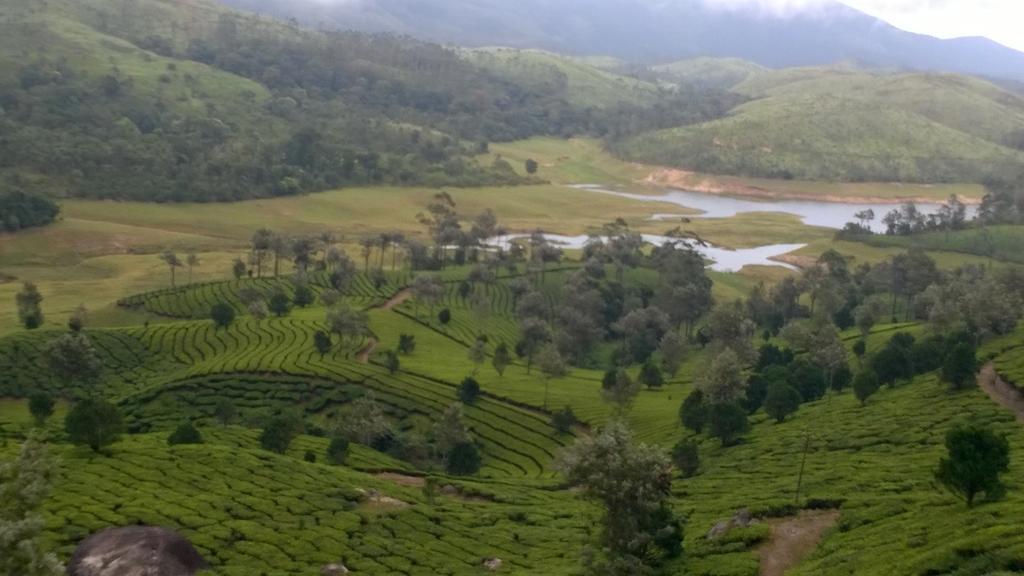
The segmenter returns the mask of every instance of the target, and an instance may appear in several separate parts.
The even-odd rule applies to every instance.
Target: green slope
[[[631,139],[615,148],[629,158],[715,173],[767,177],[841,181],[976,182],[1024,170],[1024,153],[1004,144],[1024,127],[1024,100],[984,81],[952,75],[874,74],[848,69],[793,69],[755,74],[732,88],[735,92],[754,99],[736,109],[726,118],[697,125],[652,132]]]
[[[713,88],[730,89],[739,84],[768,70],[755,63],[736,58],[722,58],[702,57],[683,60],[655,66],[652,69],[666,80]]]
[[[562,94],[567,101],[578,106],[604,108],[619,104],[641,105],[652,102],[657,94],[657,87],[652,84],[612,73],[599,67],[610,65],[609,61],[599,60],[592,63],[584,59],[575,59],[544,51],[496,47],[466,50],[462,52],[468,60],[486,69],[491,70],[522,87],[546,88]]]

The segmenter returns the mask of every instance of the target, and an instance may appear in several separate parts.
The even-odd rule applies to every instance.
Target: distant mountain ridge
[[[352,0],[330,3],[308,0],[221,0],[231,6],[283,17],[293,17],[305,23],[330,28],[396,32],[435,41],[471,46],[498,45],[539,48],[574,54],[604,54],[635,61],[658,63],[703,56],[743,58],[768,67],[810,66],[852,61],[866,66],[920,70],[936,70],[1024,80],[1024,54],[984,38],[963,38],[947,40],[906,32],[835,1],[809,13],[780,17],[730,10],[708,8],[701,0],[608,0],[598,3],[588,0],[442,0]]]

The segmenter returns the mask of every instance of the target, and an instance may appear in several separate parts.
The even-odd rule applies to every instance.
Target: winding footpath
[[[992,400],[1013,412],[1018,422],[1024,424],[1024,396],[1016,387],[1000,378],[992,363],[987,363],[980,371],[977,379],[978,385]]]
[[[385,302],[372,308],[374,309],[391,310],[405,302],[413,296],[413,292],[411,288],[405,288],[394,295]],[[356,360],[360,363],[367,364],[371,356],[378,346],[379,342],[376,337],[370,336],[366,343],[356,354]]]

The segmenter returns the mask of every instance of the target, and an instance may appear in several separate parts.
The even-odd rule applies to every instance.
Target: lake
[[[803,248],[806,244],[777,244],[745,249],[730,249],[713,246],[695,246],[694,248],[712,263],[708,267],[715,271],[726,272],[736,272],[748,265],[778,266],[793,270],[798,269],[788,264],[772,260],[772,258]],[[552,244],[565,249],[582,249],[592,237],[586,235],[572,236],[544,233],[545,238]],[[510,242],[518,239],[529,238],[528,234],[511,234],[503,237],[497,241],[492,240],[489,244],[506,248]],[[656,235],[643,234],[644,241],[651,244],[660,245],[677,239]]]
[[[885,231],[881,220],[888,212],[899,208],[899,204],[812,201],[806,200],[771,200],[724,196],[677,190],[667,190],[666,194],[657,196],[629,193],[612,190],[596,185],[573,186],[579,189],[614,195],[647,202],[666,202],[703,212],[690,218],[728,218],[742,213],[759,212],[778,212],[796,215],[807,225],[840,229],[848,222],[855,221],[854,215],[858,212],[869,209],[873,210],[876,216],[872,226],[875,232]],[[916,203],[918,210],[925,214],[936,213],[940,207],[941,203]],[[651,218],[662,220],[678,219],[680,215],[656,214]],[[972,218],[976,212],[976,206],[967,206],[967,217]]]

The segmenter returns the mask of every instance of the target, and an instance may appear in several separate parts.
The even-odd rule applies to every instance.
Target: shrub
[[[65,429],[72,443],[79,445],[87,445],[95,452],[99,452],[103,448],[117,441],[124,428],[122,414],[112,405],[100,399],[89,398],[79,402],[70,410],[65,419]]]
[[[1005,489],[999,478],[1001,473],[1007,472],[1009,464],[1009,444],[1005,437],[997,435],[990,429],[973,425],[961,425],[949,431],[946,438],[947,457],[941,459],[935,477],[952,492],[963,498],[969,507],[973,506],[977,495],[983,492],[988,500],[999,498]]]
[[[284,454],[297,434],[300,426],[295,418],[284,416],[279,416],[271,419],[271,420],[261,434],[259,438],[260,444],[263,449],[280,454]]]
[[[564,408],[554,413],[551,418],[552,425],[561,433],[567,433],[571,431],[572,426],[576,424],[577,420],[571,407],[565,406]]]
[[[181,424],[167,437],[167,445],[196,444],[200,444],[204,442],[200,432],[189,420]]]
[[[702,432],[703,428],[707,421],[707,409],[704,399],[704,394],[700,389],[696,389],[684,400],[680,408],[679,413],[680,420],[683,426],[698,434]]]
[[[326,451],[326,458],[327,462],[333,465],[342,465],[346,462],[350,449],[350,445],[348,440],[342,437],[335,437],[330,442]]]
[[[711,436],[720,439],[723,446],[729,446],[737,443],[738,437],[749,430],[749,424],[746,411],[737,404],[729,402],[723,402],[711,405],[708,410],[708,418],[709,432]]]
[[[43,426],[48,418],[54,413],[55,400],[49,394],[40,391],[32,394],[29,399],[28,408],[37,426]]]
[[[291,312],[291,302],[287,294],[281,291],[273,293],[268,304],[269,311],[279,318],[287,315]]]
[[[304,284],[296,286],[294,293],[293,300],[294,305],[298,307],[303,308],[312,304],[315,302],[315,292]]]
[[[317,459],[316,455],[312,450],[307,450],[304,454],[304,461],[308,463],[315,463]]]
[[[223,425],[227,425],[235,418],[236,414],[235,406],[226,398],[220,398],[217,402],[214,408],[214,417]]]
[[[451,311],[447,308],[443,308],[438,314],[438,318],[439,322],[443,325],[447,325],[451,320],[451,316],[452,318]]]
[[[955,389],[959,390],[968,388],[975,383],[978,364],[974,347],[966,343],[955,344],[942,363],[941,373],[943,381],[947,382]]]
[[[480,393],[480,386],[477,380],[471,377],[466,377],[461,383],[458,388],[458,396],[461,402],[468,405],[474,405]]]
[[[476,473],[479,469],[481,465],[481,458],[477,446],[471,441],[457,443],[449,452],[446,464],[446,470],[449,474],[458,475],[470,475]]]
[[[862,406],[865,404],[868,398],[878,391],[881,384],[877,375],[871,368],[865,368],[858,372],[854,377],[852,385],[855,396],[860,401]]]
[[[640,372],[639,377],[640,382],[649,388],[659,388],[664,384],[664,379],[661,368],[649,357],[643,365]]]
[[[699,450],[698,445],[694,440],[685,439],[680,441],[673,447],[671,455],[673,463],[683,478],[688,478],[694,476],[697,472],[699,468]]]
[[[783,422],[787,416],[796,412],[802,402],[802,398],[799,392],[789,384],[775,383],[768,389],[764,404],[765,411],[767,415],[773,418],[779,423]]]
[[[399,353],[403,355],[411,355],[415,349],[416,344],[414,335],[404,334],[400,334],[399,341],[397,348]]]
[[[217,328],[226,328],[234,321],[236,313],[233,307],[225,303],[216,303],[211,308],[210,316]]]

